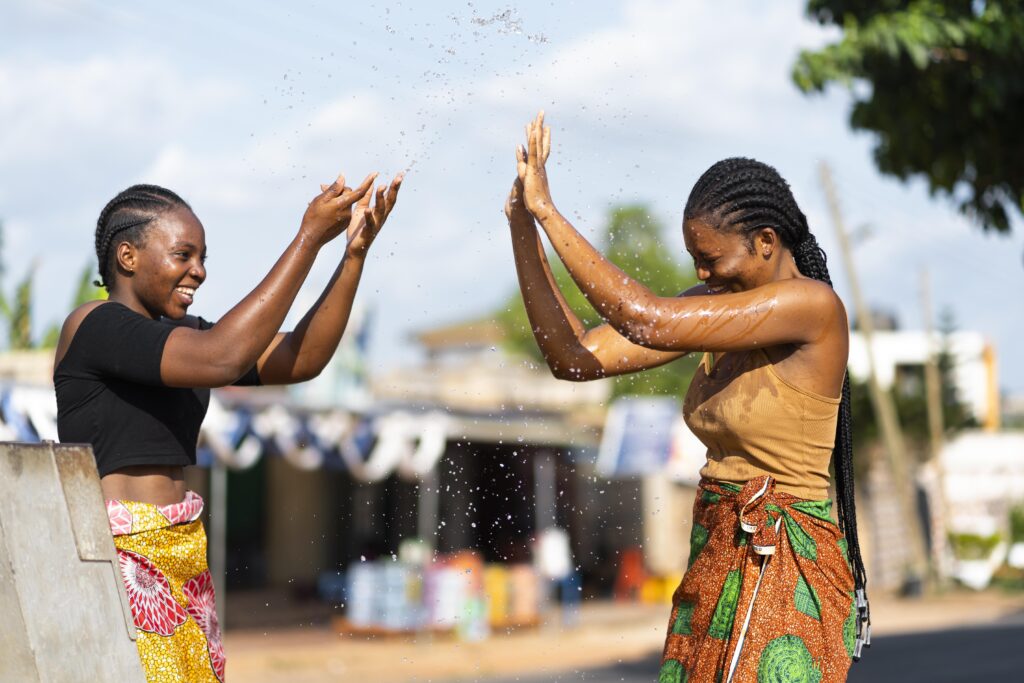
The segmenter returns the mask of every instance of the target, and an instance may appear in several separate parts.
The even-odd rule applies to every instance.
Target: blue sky
[[[92,257],[94,220],[107,199],[133,182],[163,183],[187,197],[206,226],[210,255],[208,279],[198,294],[192,311],[214,320],[251,289],[293,236],[307,200],[340,170],[357,179],[370,170],[409,172],[399,204],[371,253],[359,298],[374,309],[372,367],[382,369],[416,360],[409,332],[487,312],[513,292],[516,277],[501,207],[514,173],[513,151],[526,121],[542,106],[553,128],[552,183],[555,200],[585,234],[597,235],[611,203],[645,201],[666,225],[665,247],[683,259],[681,208],[699,173],[719,158],[745,154],[774,164],[788,180],[831,260],[838,291],[851,304],[818,176],[819,160],[831,162],[849,227],[872,226],[855,253],[870,302],[897,312],[905,329],[921,326],[918,284],[922,267],[930,269],[936,305],[952,310],[961,329],[981,330],[997,345],[1002,386],[1024,392],[1024,361],[1015,350],[1024,330],[1018,297],[1024,289],[1024,240],[1019,229],[1009,238],[981,234],[942,199],[930,199],[921,183],[903,184],[877,174],[871,161],[871,138],[847,130],[848,95],[841,90],[806,98],[789,81],[789,71],[800,49],[818,47],[836,36],[805,20],[801,2],[534,2],[368,3],[357,6],[323,2],[130,2],[107,0],[6,0],[0,7],[0,210],[5,226],[6,291],[37,261],[36,328],[66,315],[77,274]],[[292,320],[315,298],[341,253],[341,244],[323,250]]]

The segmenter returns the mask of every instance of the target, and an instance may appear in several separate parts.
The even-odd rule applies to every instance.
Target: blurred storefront
[[[447,606],[441,612],[486,611],[489,626],[530,623],[549,598],[571,603],[592,595],[639,596],[643,585],[631,582],[662,573],[677,574],[687,547],[689,504],[671,506],[676,485],[659,474],[667,458],[634,469],[597,466],[609,388],[606,382],[576,384],[554,380],[546,370],[506,356],[495,344],[487,325],[433,330],[417,337],[425,351],[425,363],[367,381],[349,340],[323,375],[304,387],[225,388],[214,392],[200,438],[198,465],[187,472],[187,485],[204,496],[212,567],[231,596],[271,589],[287,592],[291,599],[324,599],[344,606],[362,625],[441,627],[448,617],[421,607],[440,598]],[[0,439],[22,441],[57,440],[50,352],[38,352],[31,363],[14,362],[0,391]],[[417,623],[413,606],[382,605],[372,596],[401,586],[421,604]]]
[[[493,322],[478,322],[428,330],[414,338],[425,352],[422,364],[368,379],[361,356],[366,341],[358,326],[320,378],[299,388],[228,388],[214,392],[200,438],[199,465],[187,474],[187,484],[206,498],[212,563],[230,593],[282,589],[293,599],[325,600],[344,608],[350,626],[370,629],[449,628],[454,613],[467,615],[467,638],[504,625],[530,623],[550,597],[571,602],[587,595],[666,601],[686,568],[692,502],[705,449],[681,421],[679,399],[631,398],[610,403],[608,382],[571,383],[554,379],[546,369],[501,352],[501,329]],[[57,440],[49,352],[0,358],[0,440]],[[994,355],[969,334],[954,345],[964,362],[956,373],[984,425],[994,409],[989,401]],[[886,347],[893,383],[928,347],[912,336]],[[977,488],[958,475],[959,454],[946,473],[947,498]],[[875,561],[900,543],[870,543],[866,543]],[[861,353],[855,335],[851,353],[851,373]],[[889,519],[884,511],[867,507],[869,519]],[[867,537],[879,535],[870,523],[861,527]]]

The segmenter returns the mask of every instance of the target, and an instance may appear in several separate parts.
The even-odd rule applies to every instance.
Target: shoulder
[[[85,318],[97,309],[110,305],[119,306],[116,302],[111,302],[104,300],[96,300],[81,305],[71,312],[63,323],[55,354],[55,365],[59,365],[62,359]]]
[[[65,320],[62,327],[59,342],[58,349],[67,345],[75,335],[85,319],[92,313],[102,308],[102,314],[113,313],[118,308],[127,310],[124,306],[115,302],[104,300],[96,300],[81,305],[72,311]]]
[[[812,330],[817,329],[819,334],[829,337],[836,335],[844,339],[848,338],[849,329],[846,309],[841,299],[832,287],[824,282],[808,278],[796,278],[775,283],[778,303],[787,307],[791,313],[797,315],[805,329]],[[822,339],[815,334],[814,339]]]
[[[842,301],[831,286],[824,282],[805,277],[776,281],[767,287],[774,287],[780,297],[794,301],[801,302],[808,306],[844,309]]]

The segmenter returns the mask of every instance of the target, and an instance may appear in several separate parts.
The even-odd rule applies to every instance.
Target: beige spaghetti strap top
[[[805,499],[823,499],[828,497],[830,461],[835,437],[840,399],[826,397],[796,387],[779,377],[764,350],[720,354],[714,366],[709,354],[704,355],[685,398],[683,412],[687,425],[708,448],[707,462],[699,474],[710,479],[740,484],[767,473],[775,478],[777,489]]]

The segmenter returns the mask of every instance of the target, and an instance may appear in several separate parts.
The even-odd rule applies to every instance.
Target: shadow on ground
[[[926,633],[878,637],[859,663],[851,667],[848,680],[852,683],[972,683],[985,680],[1000,681],[1020,680],[1024,669],[1024,611],[993,625]],[[565,683],[579,681],[594,683],[638,683],[656,680],[659,660],[657,654],[642,659],[597,669],[529,676],[486,679],[490,683]]]

